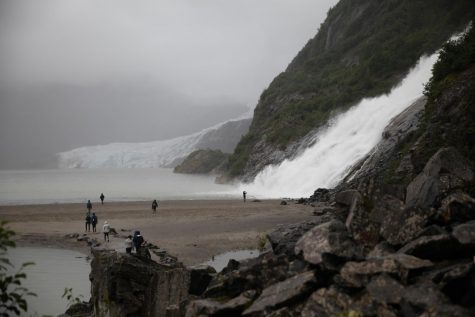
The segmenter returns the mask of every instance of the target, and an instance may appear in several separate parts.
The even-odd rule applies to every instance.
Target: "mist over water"
[[[279,165],[268,166],[260,173],[256,177],[253,183],[240,186],[251,195],[269,198],[288,197],[309,197],[318,187],[330,188],[336,185],[346,174],[351,167],[361,159],[381,140],[383,131],[389,121],[404,110],[422,95],[423,85],[430,79],[432,67],[439,54],[434,54],[429,57],[422,57],[418,63],[409,73],[399,86],[393,89],[389,94],[374,98],[364,99],[358,104],[346,112],[334,118],[327,128],[318,133],[315,137],[315,143],[294,160],[286,160]]]

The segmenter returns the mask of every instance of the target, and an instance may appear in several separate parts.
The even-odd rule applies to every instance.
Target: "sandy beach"
[[[106,219],[119,234],[124,235],[133,230],[140,230],[146,241],[150,242],[176,256],[186,265],[194,265],[208,260],[214,255],[233,250],[257,248],[259,238],[280,224],[296,223],[312,218],[313,207],[290,202],[286,205],[280,205],[280,200],[249,201],[244,203],[240,200],[183,200],[179,201],[160,201],[157,213],[152,215],[151,202],[135,202],[93,203],[93,210],[99,218],[97,233],[87,232],[87,235],[96,237],[99,241],[103,241],[102,224]],[[89,252],[84,242],[77,242],[73,239],[66,239],[65,235],[75,233],[84,234],[85,230],[84,218],[87,210],[84,204],[46,204],[37,205],[0,206],[0,219],[8,221],[8,226],[16,232],[19,246],[34,246],[67,248]],[[108,248],[124,251],[123,238],[111,236],[111,241],[103,244]]]

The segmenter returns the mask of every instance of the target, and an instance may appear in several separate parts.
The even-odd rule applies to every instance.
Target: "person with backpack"
[[[158,204],[157,200],[154,200],[152,203],[152,207],[154,215],[156,212],[156,210],[158,206]]]
[[[86,205],[87,208],[90,214],[92,208],[92,204],[90,200],[89,199]]]
[[[144,238],[141,236],[140,231],[135,231],[133,239],[133,244],[136,251],[136,254],[140,255],[140,251],[143,243],[144,243]]]
[[[91,213],[89,212],[86,213],[85,222],[85,232],[90,231],[91,221],[92,220],[91,217]]]
[[[110,226],[108,222],[106,221],[105,220],[103,227],[104,241],[109,242],[110,240],[109,241]]]
[[[96,226],[98,222],[98,218],[95,213],[92,213],[91,221],[92,225],[93,232],[96,232]]]

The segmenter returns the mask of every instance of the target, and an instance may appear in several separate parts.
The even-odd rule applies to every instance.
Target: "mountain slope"
[[[364,97],[371,97],[386,93],[400,81],[421,55],[432,53],[438,48],[455,32],[464,28],[475,10],[475,4],[470,0],[453,1],[441,0],[431,1],[430,5],[424,0],[382,1],[360,0],[343,0],[330,10],[318,33],[299,53],[284,72],[277,76],[270,85],[262,94],[254,112],[254,117],[248,133],[241,139],[229,161],[228,174],[250,180],[266,165],[280,163],[283,159],[292,157],[304,138],[317,129],[325,125],[334,114],[351,106]]]

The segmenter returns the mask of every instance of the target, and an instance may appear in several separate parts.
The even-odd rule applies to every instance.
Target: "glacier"
[[[78,148],[56,154],[59,168],[145,168],[172,167],[178,164],[188,155],[192,152],[199,149],[209,149],[220,150],[224,152],[232,152],[242,135],[246,133],[251,122],[250,114],[246,114],[238,118],[229,120],[198,132],[192,134],[171,139],[150,142],[132,143],[112,143],[104,145],[88,146]]]

